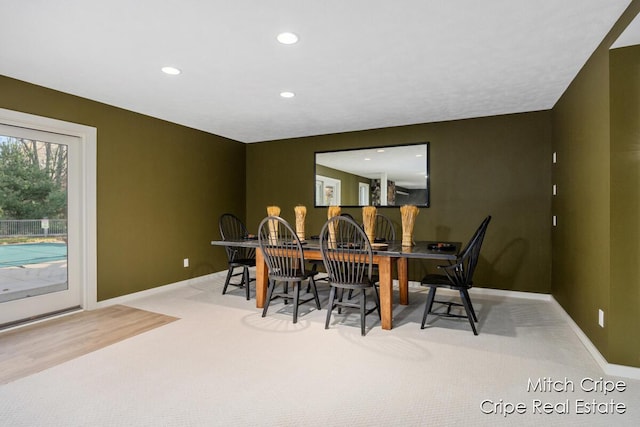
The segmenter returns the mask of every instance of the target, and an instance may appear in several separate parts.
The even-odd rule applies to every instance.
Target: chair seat
[[[311,271],[289,276],[279,275],[277,269],[272,270],[274,271],[270,271],[270,278],[281,281],[295,282],[300,281],[306,280],[310,278],[316,278],[314,277],[320,273]]]
[[[444,287],[457,290],[460,289],[470,289],[472,286],[472,282],[464,285],[457,285],[453,284],[449,278],[445,275],[437,274],[427,274],[421,281],[421,285],[427,287]]]
[[[346,284],[337,282],[333,282],[329,280],[330,285],[339,288],[353,290],[364,289],[373,287],[377,285],[377,281],[371,280],[373,281],[368,281],[361,283],[348,283]],[[351,298],[350,295],[349,298]]]
[[[236,259],[229,263],[234,264],[240,266],[244,266],[255,267],[256,265],[256,260],[254,259]]]

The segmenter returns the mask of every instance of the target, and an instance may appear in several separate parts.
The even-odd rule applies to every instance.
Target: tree
[[[66,146],[21,139],[3,137],[0,141],[0,218],[22,219],[57,218],[66,218]],[[44,160],[40,157],[44,152]]]

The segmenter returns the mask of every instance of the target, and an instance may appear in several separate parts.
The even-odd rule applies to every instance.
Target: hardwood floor
[[[115,305],[106,308],[81,312],[36,324],[0,333],[0,384],[4,384],[40,371],[123,340],[177,320],[177,318],[121,305]]]

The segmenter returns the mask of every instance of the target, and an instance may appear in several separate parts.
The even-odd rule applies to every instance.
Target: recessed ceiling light
[[[288,91],[284,91],[280,93],[280,96],[284,98],[292,98],[296,95],[292,92]]]
[[[166,66],[162,68],[162,70],[163,72],[170,75],[177,75],[181,73],[181,70],[178,69],[174,67],[168,66]]]
[[[277,39],[280,43],[288,45],[297,43],[298,41],[298,37],[296,34],[289,32],[285,32],[278,34]]]
[[[380,153],[384,152],[386,150],[382,149],[378,149],[377,152]]]
[[[416,154],[416,157],[421,157],[424,155],[420,154]]]
[[[372,159],[368,158],[364,158],[365,161],[369,161]]]

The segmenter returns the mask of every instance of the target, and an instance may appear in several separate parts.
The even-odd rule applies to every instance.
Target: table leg
[[[258,248],[256,251],[256,308],[263,308],[265,303],[266,299],[268,284],[268,270],[261,250]]]
[[[391,272],[392,268],[391,257],[381,257],[379,263],[379,289],[380,305],[381,323],[382,329],[392,329],[392,281],[392,276]]]
[[[408,296],[408,258],[402,257],[397,259],[397,265],[399,288],[399,297],[401,305],[409,305]]]

